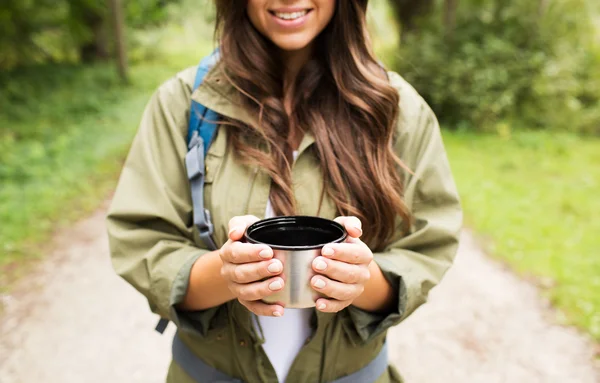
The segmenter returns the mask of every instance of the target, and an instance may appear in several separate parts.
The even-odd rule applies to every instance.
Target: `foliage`
[[[388,3],[396,18],[402,27],[402,31],[414,31],[417,26],[417,20],[430,12],[436,0],[389,0]]]
[[[52,62],[65,62],[92,61],[97,57],[106,58],[110,49],[110,18],[107,1],[87,0],[3,0],[0,4],[0,70],[8,70],[14,68]],[[129,0],[124,3],[127,24],[134,29],[146,28],[165,22],[168,18],[168,5],[179,0]]]
[[[600,246],[600,219],[600,200],[597,196],[600,185],[600,138],[582,138],[572,134],[551,132],[517,132],[502,139],[495,135],[476,135],[471,133],[445,132],[444,137],[456,180],[458,184],[468,225],[491,240],[489,252],[509,264],[522,275],[533,277],[556,306],[563,310],[566,322],[578,325],[600,341],[600,258],[597,253]]]
[[[70,37],[61,26],[62,21],[67,17],[68,9],[65,2],[50,0],[3,0],[0,4],[0,68],[11,68],[22,63],[36,63],[59,57],[63,58],[64,54],[62,44],[67,42]]]
[[[86,68],[72,68],[58,72],[55,67],[44,68],[44,73],[53,75],[39,78],[50,78],[57,74],[65,79],[65,88],[58,87],[48,93],[46,98],[41,104],[37,98],[25,105],[21,102],[15,103],[19,112],[8,116],[4,112],[13,108],[2,108],[2,121],[13,121],[14,126],[23,130],[23,134],[6,134],[6,129],[0,137],[0,243],[0,285],[5,285],[2,266],[15,260],[24,261],[36,256],[31,246],[42,242],[58,227],[96,208],[113,188],[125,154],[139,121],[143,107],[156,86],[184,66],[196,61],[196,57],[190,57],[184,62],[158,63],[148,66],[132,67],[133,85],[129,88],[105,80],[115,77],[112,66],[104,64]],[[26,113],[41,106],[40,115]],[[104,79],[105,83],[92,83],[90,79]],[[3,271],[19,270],[11,268]]]
[[[0,137],[12,136],[16,140],[36,139],[41,141],[50,139],[54,136],[61,134],[66,128],[63,124],[71,120],[76,121],[88,115],[99,112],[107,103],[114,102],[118,99],[121,89],[115,76],[111,71],[99,70],[100,67],[91,67],[87,70],[74,65],[66,65],[50,64],[45,66],[25,68],[7,73],[0,73],[0,104],[7,106],[0,111]],[[32,120],[36,120],[37,124],[31,124]],[[0,151],[0,159],[2,159],[2,151]]]
[[[31,255],[29,249],[24,249],[22,241],[26,239],[33,241],[44,238],[60,220],[72,216],[78,204],[98,197],[97,193],[106,193],[106,187],[98,188],[98,181],[106,178],[107,168],[111,178],[118,167],[115,156],[123,151],[125,142],[129,140],[135,121],[128,116],[131,110],[139,110],[144,101],[139,99],[134,103],[127,99],[136,92],[119,86],[116,82],[112,67],[102,65],[86,68],[48,66],[14,76],[1,95],[3,108],[0,114],[0,219],[3,223],[0,232],[0,265],[18,256]],[[125,109],[113,110],[119,99]],[[21,89],[24,93],[11,91]]]
[[[397,25],[396,17],[390,1],[386,0],[370,0],[367,15],[367,25],[375,53],[377,57],[382,63],[388,67],[394,64],[394,57],[398,49],[400,42],[400,33],[394,33]]]
[[[123,160],[141,117],[142,110],[150,95],[160,83],[184,68],[195,64],[211,50],[210,38],[197,30],[209,31],[200,19],[189,23],[199,28],[183,35],[179,33],[180,23],[138,33],[141,41],[147,41],[149,46],[144,48],[164,54],[148,62],[136,62],[131,68],[131,85],[125,86],[118,81],[113,66],[105,62],[87,66],[64,64],[53,64],[15,70],[0,74],[0,202],[0,286],[7,286],[9,281],[24,271],[23,264],[39,255],[38,249],[55,229],[97,208],[114,187]],[[144,34],[161,37],[156,41],[143,37]]]
[[[182,61],[191,56],[202,57],[205,52],[213,46],[209,44],[213,36],[214,28],[215,12],[213,0],[179,0],[177,5],[168,8],[167,23],[158,28],[130,31],[128,50],[129,58],[132,63],[137,63],[168,59],[176,61]],[[201,40],[204,44],[197,44]]]
[[[569,0],[551,3],[549,8],[542,11],[537,1],[522,0],[510,2],[486,0],[464,0],[457,9],[455,25],[451,30],[442,23],[440,7],[422,24],[420,30],[406,37],[396,61],[397,68],[424,96],[432,105],[441,120],[449,126],[471,128],[477,130],[496,130],[505,120],[518,120],[533,128],[550,128],[600,134],[600,49],[594,39],[596,32],[588,14],[586,0]]]
[[[169,5],[172,4],[177,3],[181,0],[137,0],[135,1],[128,1],[124,2],[126,16],[129,27],[137,29],[147,28],[153,26],[157,26],[169,20]]]

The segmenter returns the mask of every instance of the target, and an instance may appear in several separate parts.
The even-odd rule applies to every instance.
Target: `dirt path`
[[[162,382],[169,360],[171,326],[167,335],[161,336],[152,331],[156,318],[150,314],[145,300],[124,282],[114,275],[110,266],[104,228],[104,209],[57,236],[55,251],[33,276],[19,286],[13,295],[2,297],[6,312],[0,323],[0,383],[105,383]],[[552,312],[540,302],[534,289],[482,255],[466,232],[455,267],[450,271],[441,288],[434,290],[429,303],[391,333],[390,342],[393,362],[397,365],[409,383],[463,382],[586,383],[600,382],[598,366],[594,367],[592,344],[573,330],[552,324]]]

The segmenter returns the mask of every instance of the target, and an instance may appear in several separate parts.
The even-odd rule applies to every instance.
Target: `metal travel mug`
[[[245,234],[245,240],[250,243],[267,245],[273,249],[275,258],[280,260],[283,265],[282,276],[286,283],[282,290],[264,299],[265,302],[282,304],[285,308],[306,308],[315,306],[315,302],[321,295],[311,287],[310,280],[315,274],[312,268],[312,261],[321,254],[321,250],[326,244],[343,242],[346,238],[347,234],[343,226],[334,221],[317,217],[303,216],[286,216],[266,219],[256,222],[248,228]]]

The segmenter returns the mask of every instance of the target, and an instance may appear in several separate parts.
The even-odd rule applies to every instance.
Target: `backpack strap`
[[[201,239],[209,250],[216,250],[217,247],[212,237],[214,230],[209,211],[204,206],[205,160],[206,154],[216,135],[218,124],[219,115],[192,99],[189,120],[187,141],[189,150],[186,156],[186,165],[188,178],[190,182],[193,207],[194,223],[198,229]],[[198,67],[193,88],[193,92],[200,86],[206,75],[218,61],[219,53],[217,48],[212,54],[201,61]],[[161,318],[155,329],[159,333],[163,334],[169,323],[169,319]]]
[[[212,237],[214,230],[210,213],[204,206],[205,159],[208,150],[216,135],[218,127],[217,122],[219,118],[218,114],[193,100],[192,101],[189,120],[188,133],[188,146],[189,150],[186,156],[186,165],[188,177],[190,181],[193,206],[194,223],[198,229],[201,239],[209,250],[216,250],[217,247]],[[215,64],[218,61],[218,49],[209,56],[202,60],[198,67],[193,90],[198,88],[206,75]]]
[[[192,99],[188,127],[188,132],[187,141],[189,146],[197,133],[204,142],[204,150],[206,154],[216,134],[217,126],[214,122],[218,120],[218,114],[202,105],[196,101]],[[194,91],[201,85],[205,77],[219,59],[219,51],[218,47],[211,55],[204,58],[200,63],[197,69],[193,90]]]

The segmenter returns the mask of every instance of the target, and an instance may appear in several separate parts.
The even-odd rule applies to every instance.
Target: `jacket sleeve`
[[[406,174],[404,193],[405,202],[410,210],[414,220],[410,233],[403,233],[399,221],[395,237],[384,251],[374,254],[374,259],[397,294],[397,301],[392,312],[381,315],[370,313],[352,306],[348,308],[350,318],[359,341],[367,342],[406,318],[421,305],[426,302],[429,291],[438,284],[453,262],[458,246],[459,234],[462,223],[462,212],[457,191],[443,144],[440,130],[436,117],[422,98],[406,83],[396,75],[393,79],[398,85],[402,99],[396,148],[397,153],[413,174]]]
[[[196,259],[209,251],[199,246],[192,228],[192,204],[185,166],[187,123],[190,106],[191,88],[195,72],[194,68],[190,68],[163,84],[154,94],[146,107],[137,133],[125,163],[107,218],[110,250],[113,266],[117,273],[146,297],[153,312],[171,320],[180,328],[206,334],[212,318],[219,308],[210,309],[200,312],[182,312],[175,308],[183,299],[187,291],[191,268]]]

